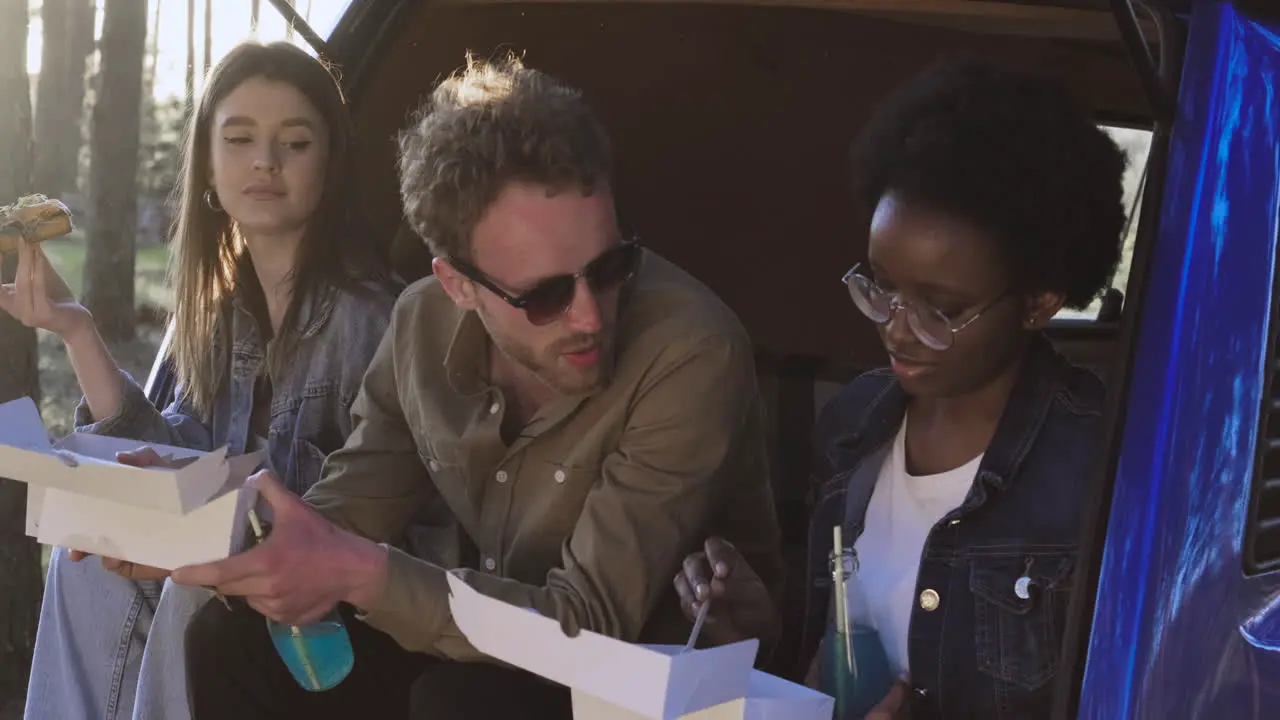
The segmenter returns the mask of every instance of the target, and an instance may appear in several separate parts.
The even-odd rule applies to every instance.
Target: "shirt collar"
[[[489,334],[475,311],[464,311],[459,318],[445,356],[444,362],[448,383],[453,390],[463,395],[473,395],[484,392],[488,386]]]
[[[331,317],[338,297],[338,290],[327,283],[317,283],[308,290],[302,300],[295,325],[300,329],[300,339],[309,338],[319,333]],[[252,316],[243,286],[237,286],[232,297],[232,304],[236,311]]]

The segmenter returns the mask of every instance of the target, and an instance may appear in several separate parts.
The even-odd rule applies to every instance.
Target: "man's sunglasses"
[[[545,325],[562,316],[573,304],[578,278],[584,278],[593,294],[601,294],[618,288],[632,278],[638,270],[642,256],[642,247],[633,240],[628,240],[602,253],[578,273],[554,276],[543,281],[528,291],[515,295],[506,291],[487,275],[468,262],[453,258],[447,260],[459,273],[493,293],[513,307],[524,311],[530,323],[534,325]]]

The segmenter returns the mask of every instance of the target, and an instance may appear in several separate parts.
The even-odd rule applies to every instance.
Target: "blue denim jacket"
[[[392,283],[367,282],[362,293],[337,290],[313,293],[306,299],[297,319],[302,329],[293,360],[282,364],[284,371],[271,377],[272,391],[267,449],[270,466],[292,492],[301,495],[318,480],[325,456],[343,446],[352,429],[349,411],[362,382],[364,374],[389,324],[390,314],[399,288]],[[175,401],[162,411],[157,410],[134,379],[122,371],[124,398],[118,415],[94,423],[83,399],[75,412],[76,431],[107,435],[209,451],[226,445],[230,456],[251,450],[250,424],[256,382],[266,358],[266,349],[253,314],[238,296],[226,308],[229,321],[211,343],[211,351],[231,372],[217,393],[210,418],[199,417],[180,387],[175,388]]]
[[[966,500],[932,527],[923,549],[908,637],[912,719],[1038,720],[1047,717],[1075,564],[1088,482],[1102,444],[1104,387],[1095,375],[1066,363],[1043,337],[1036,339]],[[905,415],[907,397],[891,373],[876,370],[851,382],[821,411],[815,430],[815,479],[818,496],[809,535],[807,599],[801,657],[812,658],[827,622],[830,591],[829,562],[831,528],[840,523],[848,543],[859,536],[878,473]],[[923,610],[918,598],[930,588],[942,598],[934,611]],[[1023,575],[1031,579],[1030,598],[1020,598],[1014,586]]]

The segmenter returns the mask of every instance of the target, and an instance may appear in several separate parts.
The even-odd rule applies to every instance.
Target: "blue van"
[[[761,387],[771,401],[776,488],[788,562],[802,568],[807,517],[808,435],[817,409],[839,384],[885,361],[868,323],[859,322],[832,273],[859,260],[845,193],[845,149],[879,98],[940,54],[971,50],[1061,75],[1130,153],[1131,234],[1114,288],[1087,313],[1057,319],[1049,333],[1061,351],[1103,375],[1110,388],[1108,453],[1093,477],[1079,478],[1094,512],[1080,533],[1081,557],[1057,675],[1055,717],[1118,720],[1126,718],[1280,718],[1280,409],[1277,247],[1280,200],[1280,0],[716,0],[603,2],[599,0],[356,0],[317,33],[289,0],[271,0],[313,48],[340,66],[360,132],[363,203],[389,240],[386,250],[408,280],[430,271],[426,248],[401,226],[391,137],[432,82],[458,65],[467,51],[522,50],[528,62],[585,89],[616,139],[620,209],[656,250],[702,278],[735,308],[757,340]],[[163,405],[172,391],[169,368],[158,360],[148,385],[153,401]],[[771,671],[796,678],[795,648],[783,645]],[[786,596],[799,604],[803,589],[793,577]],[[783,605],[796,623],[803,608]]]

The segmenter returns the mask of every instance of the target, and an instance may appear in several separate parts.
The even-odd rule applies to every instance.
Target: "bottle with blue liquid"
[[[318,692],[328,690],[340,684],[349,674],[354,664],[353,649],[343,620],[336,607],[328,615],[317,621],[302,626],[281,624],[268,618],[266,622],[269,633],[277,652],[296,681],[305,690]],[[266,537],[255,510],[249,509],[248,514],[256,538],[260,542]]]
[[[301,626],[286,625],[268,619],[267,624],[270,635],[278,653],[288,669],[300,686],[309,691],[323,691],[335,687],[345,679],[354,665],[353,649],[343,621],[336,608],[323,619]]]
[[[884,647],[869,611],[857,574],[857,558],[855,549],[842,546],[841,527],[834,528],[834,547],[830,555],[833,619],[825,634],[819,651],[820,689],[835,698],[836,720],[860,720],[887,695],[893,684],[893,676]]]

